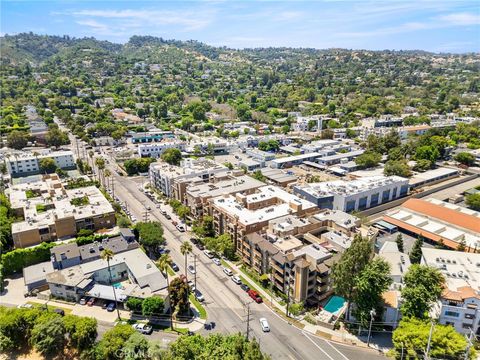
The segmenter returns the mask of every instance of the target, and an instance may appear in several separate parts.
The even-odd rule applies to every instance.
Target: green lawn
[[[52,311],[55,309],[59,309],[64,310],[65,314],[70,314],[72,311],[72,309],[56,306],[47,304],[48,311]],[[35,307],[45,307],[45,305],[30,301],[26,302],[29,304],[31,304]]]
[[[170,277],[171,275],[172,277],[176,276],[176,274],[174,270],[169,266],[167,267],[167,271]]]
[[[189,297],[190,302],[193,304],[199,313],[201,319],[206,319],[207,317],[207,313],[205,309],[201,304],[195,297],[193,294],[190,294]]]
[[[222,266],[226,267],[227,268],[228,268],[233,271],[233,269],[227,262],[222,259],[220,259]]]

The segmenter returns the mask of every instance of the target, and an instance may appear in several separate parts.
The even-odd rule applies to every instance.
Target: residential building
[[[294,173],[290,172],[286,172],[282,170],[278,169],[269,168],[260,169],[262,174],[267,180],[275,185],[283,187],[287,187],[288,185],[293,183],[297,181],[297,177],[292,174]]]
[[[173,148],[183,151],[185,150],[185,143],[182,141],[172,140],[170,141],[166,140],[162,140],[164,141],[148,144],[139,144],[137,149],[139,157],[147,157],[158,158],[162,155],[164,151],[168,149]]]
[[[408,193],[408,179],[396,176],[373,176],[349,181],[341,180],[318,183],[311,183],[303,185],[294,186],[294,193],[314,203],[321,209],[328,209],[339,210],[347,212],[364,210],[368,208],[376,206],[407,195]]]
[[[18,153],[16,152],[11,155],[6,157],[6,163],[8,172],[10,173],[12,177],[18,177],[32,175],[41,173],[40,165],[40,161],[46,158],[50,158],[54,160],[58,168],[65,170],[70,170],[76,168],[73,152],[68,150],[66,151],[54,151],[44,150],[46,151],[32,152],[22,152]]]
[[[440,299],[434,311],[441,324],[452,325],[458,333],[469,335],[472,330],[476,336],[480,334],[480,296],[479,292],[480,286],[480,254],[438,249],[423,247],[421,264],[437,268],[444,276],[446,280],[446,285],[443,291]]]
[[[356,151],[351,151],[343,153],[335,153],[331,155],[324,156],[318,159],[318,163],[321,165],[325,166],[329,166],[341,163],[342,162],[346,162],[354,160],[357,157],[363,154],[365,150],[354,150]]]
[[[42,242],[71,237],[75,236],[80,229],[95,230],[114,227],[116,223],[115,212],[112,206],[97,187],[93,186],[74,189],[66,189],[56,174],[43,176],[41,181],[18,184],[11,187],[7,190],[13,212],[24,220],[12,223],[12,235],[15,247],[26,247],[36,245]]]
[[[132,140],[131,138],[132,143],[145,143],[160,142],[165,140],[166,139],[172,139],[176,137],[172,131],[150,130],[152,131],[136,133],[135,132],[132,136]]]
[[[433,198],[423,199],[418,199],[412,198],[403,203],[401,207],[387,212],[383,218],[383,220],[414,236],[421,236],[426,240],[435,244],[440,242],[444,245],[452,249],[457,249],[462,242],[468,252],[476,252],[480,247],[480,212],[472,210],[462,206],[439,200]]]
[[[322,154],[315,152],[311,152],[313,153],[309,153],[298,155],[286,157],[278,158],[271,161],[271,167],[280,169],[281,168],[287,168],[291,167],[295,165],[301,165],[303,162],[308,161],[314,161],[322,156]]]

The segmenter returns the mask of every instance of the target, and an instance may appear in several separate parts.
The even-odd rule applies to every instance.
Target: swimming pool
[[[122,288],[122,284],[120,283],[114,283],[111,285],[115,288],[120,289]]]
[[[337,296],[334,295],[329,299],[327,303],[323,308],[327,311],[335,315],[338,315],[344,306],[346,302],[344,298]]]

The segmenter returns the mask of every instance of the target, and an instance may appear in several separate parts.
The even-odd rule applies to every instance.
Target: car
[[[176,263],[172,263],[171,266],[172,269],[176,272],[180,271],[179,270],[179,268],[177,264]]]
[[[93,306],[95,302],[95,298],[90,298],[87,302],[87,306]]]
[[[165,218],[168,220],[172,219],[171,218],[171,216],[169,214],[165,214]]]
[[[132,222],[136,222],[137,220],[138,219],[134,216],[131,216],[131,220]]]
[[[206,256],[211,259],[214,257],[214,254],[208,250],[205,250],[203,251]]]
[[[158,209],[160,209],[161,205],[159,204],[157,204],[156,207]]]
[[[191,274],[195,274],[196,272],[196,271],[193,265],[188,265],[187,270],[188,268],[188,270]]]
[[[223,271],[227,276],[232,276],[233,274],[233,273],[229,268],[225,267],[224,266]]]
[[[240,285],[240,286],[242,290],[245,290],[243,291],[248,292],[250,290],[249,286],[243,283]]]
[[[220,259],[216,258],[214,258],[213,257],[212,262],[218,266],[222,265],[221,264],[221,263]]]
[[[194,282],[191,280],[189,280],[187,284],[188,284],[192,292],[195,291],[196,288]]]
[[[107,308],[109,303],[107,301],[103,301],[102,304],[102,309],[106,309]]]
[[[172,224],[175,226],[179,225],[178,224],[178,222],[174,220],[172,220]]]
[[[145,334],[150,335],[153,331],[153,327],[145,323],[137,323],[132,325],[132,327],[137,331],[143,334]]]
[[[198,243],[198,239],[194,238],[190,238],[190,240],[193,244],[197,244]]]
[[[235,275],[231,277],[232,281],[238,285],[241,285],[242,283],[242,282],[239,276]]]
[[[107,309],[108,312],[113,312],[115,310],[116,306],[114,302],[112,302],[108,304]]]
[[[266,318],[261,318],[259,319],[260,325],[261,327],[263,332],[270,332],[270,329],[269,324]]]
[[[146,210],[151,211],[151,207],[150,206],[146,206]]]
[[[84,297],[82,297],[79,302],[80,305],[85,305],[87,303],[87,299]]]
[[[63,309],[55,308],[53,311],[58,314],[62,316],[66,315],[65,314],[65,311]]]
[[[166,210],[163,209],[159,212],[161,212],[161,214],[165,216],[168,215],[166,211]],[[160,208],[160,203],[159,206]]]
[[[181,224],[180,224],[176,226],[177,230],[181,232],[185,232],[186,230],[185,226]]]
[[[205,249],[204,245],[199,242],[199,243],[196,244],[196,246],[199,250],[203,251]]]
[[[33,305],[28,303],[24,303],[24,304],[19,305],[16,307],[20,309],[22,308],[29,309],[33,308]]]
[[[199,290],[195,290],[194,293],[195,297],[199,302],[203,302],[205,299],[203,295]]]
[[[258,303],[262,303],[263,301],[262,297],[254,290],[253,291],[252,289],[247,292],[250,297],[256,302]]]

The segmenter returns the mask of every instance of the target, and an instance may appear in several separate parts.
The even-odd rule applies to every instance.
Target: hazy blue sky
[[[329,48],[334,47],[361,49],[420,49],[438,52],[455,52],[480,51],[480,1],[444,1],[440,0],[428,1],[265,1],[117,1],[15,1],[1,0],[1,34],[10,34],[30,31],[41,34],[69,35],[78,37],[91,36],[116,42],[126,42],[131,35],[150,35],[183,40],[194,39],[213,45],[223,45],[236,48],[274,46]]]

